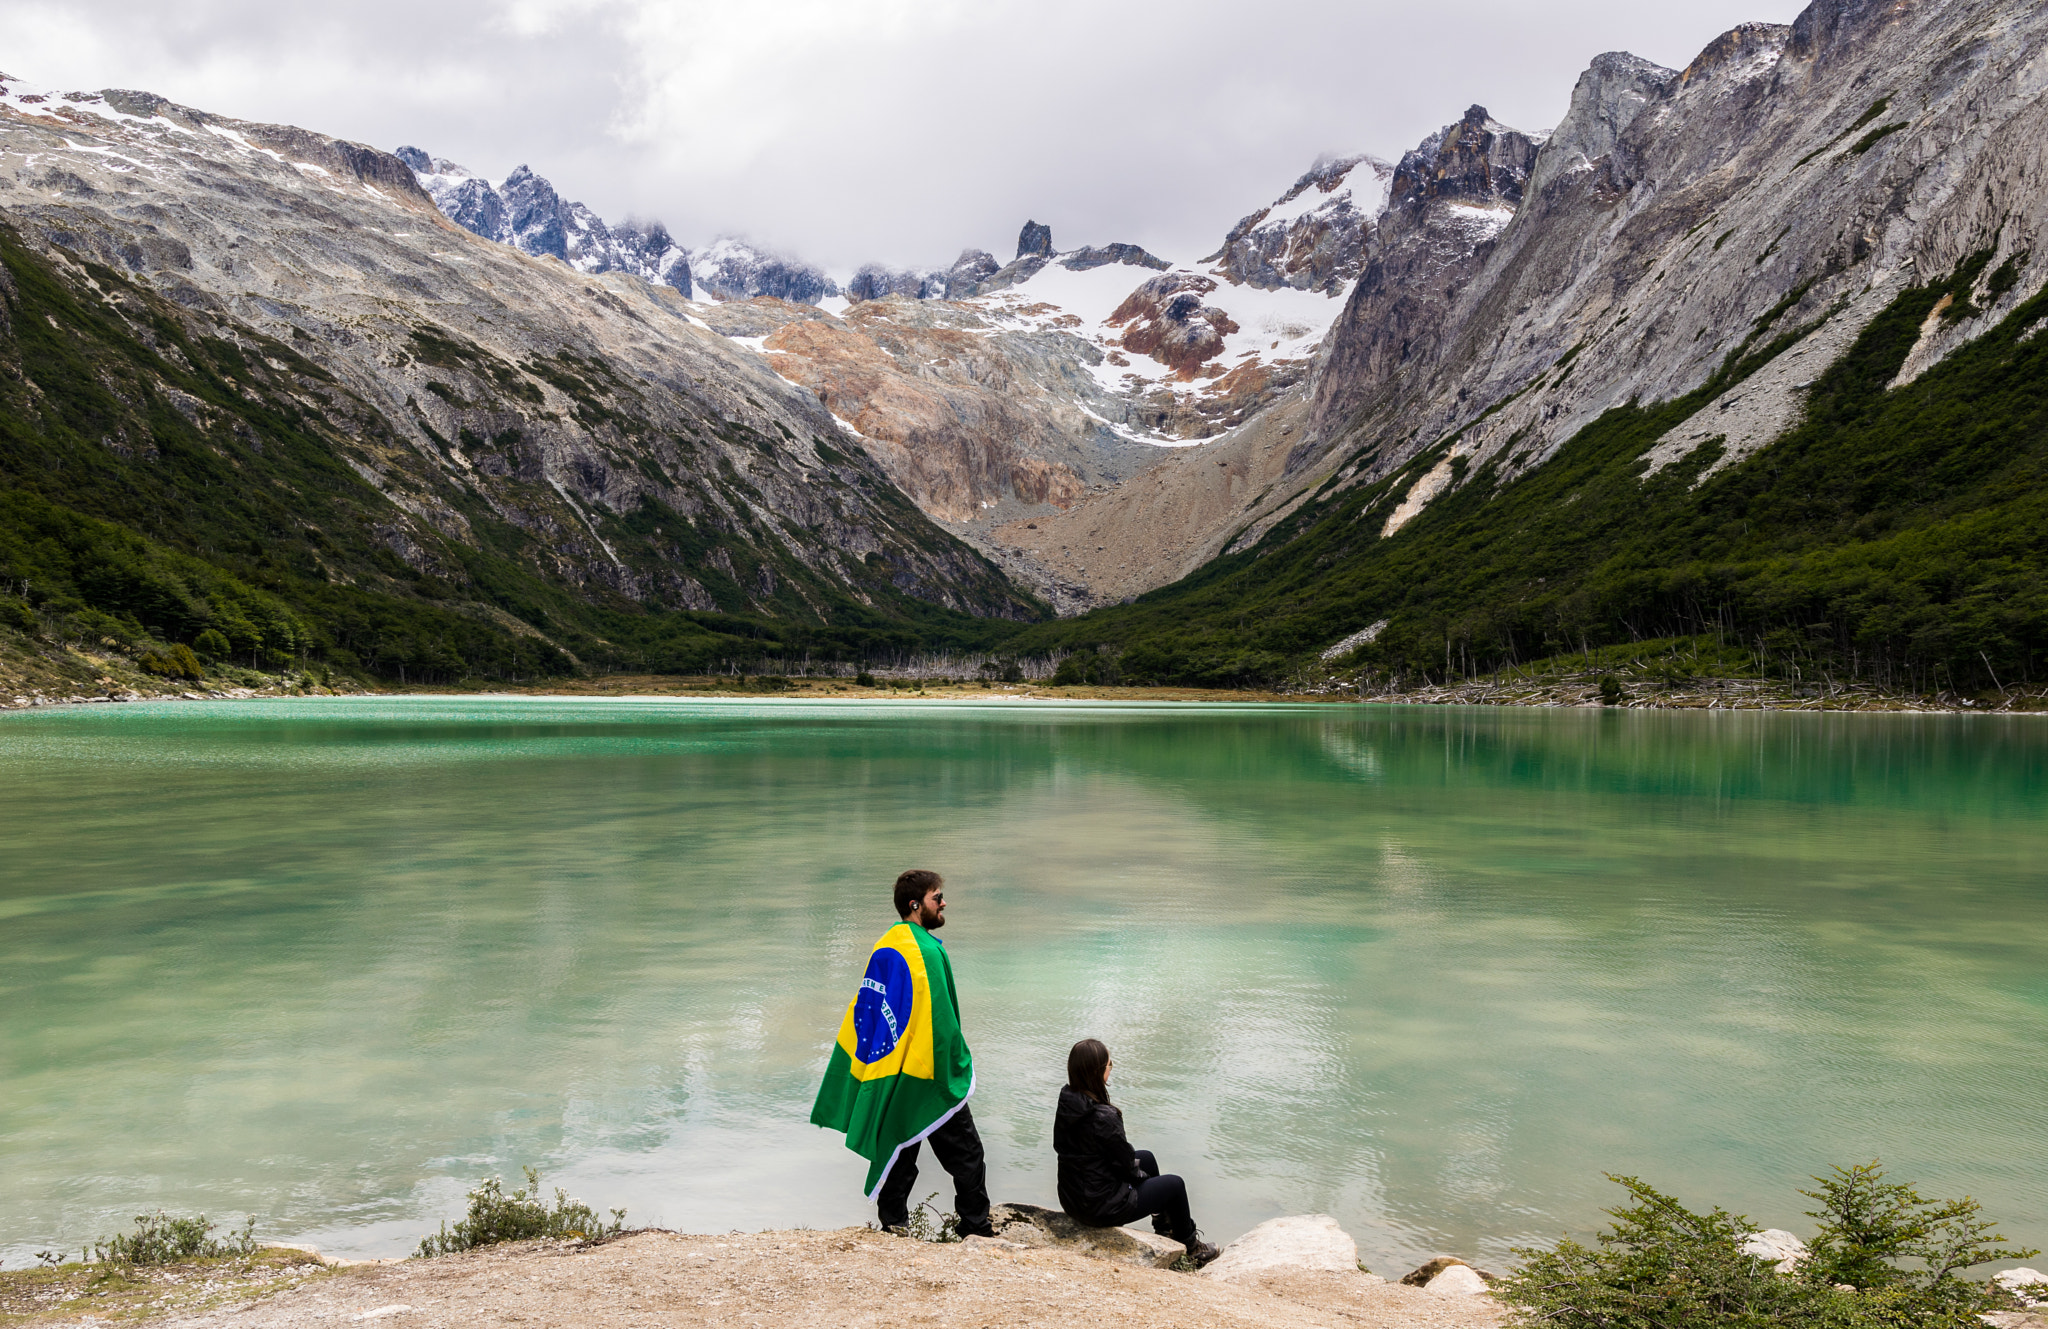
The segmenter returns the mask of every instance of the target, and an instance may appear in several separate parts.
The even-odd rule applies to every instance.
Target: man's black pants
[[[963,1103],[957,1112],[927,1138],[940,1165],[950,1174],[955,1186],[954,1212],[958,1215],[958,1232],[962,1235],[994,1235],[990,1223],[983,1148],[968,1106]],[[877,1194],[879,1222],[884,1228],[899,1227],[907,1223],[910,1197],[918,1175],[917,1160],[921,1146],[913,1144],[901,1150]]]

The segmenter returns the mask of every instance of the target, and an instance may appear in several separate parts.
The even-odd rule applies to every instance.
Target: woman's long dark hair
[[[1087,1095],[1095,1101],[1105,1105],[1111,1104],[1105,1082],[1110,1059],[1109,1049],[1100,1041],[1089,1037],[1078,1042],[1070,1050],[1067,1066],[1067,1079],[1068,1087]]]

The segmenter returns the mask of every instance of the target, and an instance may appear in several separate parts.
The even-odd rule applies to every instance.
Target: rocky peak
[[[718,300],[737,300],[767,296],[798,304],[815,304],[825,298],[840,294],[840,289],[821,269],[802,261],[770,253],[736,237],[721,237],[709,246],[690,254],[690,269],[696,285]]]
[[[947,273],[946,299],[959,299],[971,294],[979,283],[994,275],[1001,267],[988,251],[970,248],[963,250]]]
[[[947,273],[933,269],[909,270],[892,269],[880,264],[868,263],[859,268],[845,288],[846,299],[855,303],[898,295],[914,299],[946,298]]]
[[[1493,121],[1484,107],[1474,104],[1462,117],[1405,154],[1394,170],[1390,186],[1390,209],[1412,209],[1440,201],[1485,208],[1518,207],[1544,135],[1526,134]]]
[[[1113,264],[1123,264],[1165,271],[1170,265],[1166,260],[1156,257],[1137,245],[1125,243],[1113,243],[1103,247],[1086,246],[1059,257],[1060,266],[1072,271],[1084,271]]]
[[[1749,21],[1712,40],[1679,77],[1678,86],[1683,87],[1702,79],[1747,66],[1760,68],[1776,63],[1792,39],[1793,30],[1790,26]]]
[[[497,189],[504,202],[513,244],[524,252],[538,256],[545,255],[567,260],[570,219],[567,206],[548,181],[534,174],[529,166],[522,164],[512,172]]]
[[[1200,262],[1218,265],[1214,272],[1233,283],[1269,289],[1289,287],[1339,294],[1360,274],[1367,237],[1385,202],[1393,168],[1377,158],[1362,155],[1319,158],[1276,202],[1241,219],[1226,237],[1223,246]]]
[[[1049,226],[1028,219],[1020,233],[1016,255],[1017,260],[1033,255],[1049,257],[1053,254],[1051,230]]]
[[[1609,155],[1622,134],[1648,104],[1668,96],[1681,77],[1678,73],[1626,52],[1610,52],[1595,57],[1574,88],[1570,109],[1542,146],[1530,176],[1529,192],[1537,193],[1559,177],[1581,169]]]

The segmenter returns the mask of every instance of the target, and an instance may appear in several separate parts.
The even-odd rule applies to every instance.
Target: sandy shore
[[[152,1324],[262,1329],[373,1324],[405,1329],[453,1327],[772,1326],[776,1329],[851,1329],[855,1326],[1117,1326],[1121,1329],[1179,1329],[1193,1325],[1248,1328],[1491,1329],[1504,1313],[1490,1297],[1431,1293],[1362,1274],[1287,1272],[1236,1285],[1185,1273],[1120,1266],[1059,1250],[1011,1249],[985,1243],[927,1244],[857,1229],[706,1236],[644,1230],[594,1247],[521,1243],[435,1259],[343,1268],[242,1304],[148,1314]],[[33,1323],[79,1323],[76,1308]]]

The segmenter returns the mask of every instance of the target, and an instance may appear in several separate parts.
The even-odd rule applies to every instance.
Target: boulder
[[[1427,1288],[1446,1271],[1454,1267],[1473,1268],[1466,1262],[1453,1256],[1439,1256],[1431,1259],[1398,1280],[1404,1285]],[[1473,1269],[1474,1274],[1483,1282],[1490,1283],[1498,1276],[1485,1270]]]
[[[1357,1272],[1359,1267],[1356,1243],[1330,1216],[1319,1214],[1276,1218],[1258,1225],[1225,1247],[1220,1257],[1200,1271],[1205,1276],[1227,1281],[1274,1272],[1303,1270]]]
[[[1740,1248],[1744,1253],[1773,1261],[1779,1272],[1790,1273],[1808,1252],[1802,1240],[1788,1231],[1777,1229],[1766,1229],[1751,1233],[1743,1238]]]
[[[1993,1276],[1992,1282],[2015,1297],[2030,1308],[2048,1304],[2048,1276],[2034,1269],[2022,1267],[2001,1271]]]
[[[1424,1285],[1424,1290],[1436,1294],[1459,1295],[1483,1294],[1487,1292],[1487,1282],[1476,1269],[1462,1263],[1453,1263],[1446,1267]]]
[[[991,1207],[991,1224],[998,1239],[1024,1247],[1057,1248],[1117,1263],[1142,1267],[1169,1268],[1186,1253],[1182,1244],[1144,1229],[1124,1227],[1090,1227],[1064,1213],[1026,1204],[998,1204]]]

